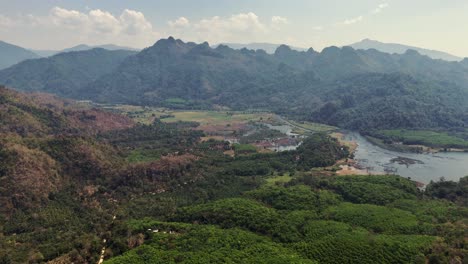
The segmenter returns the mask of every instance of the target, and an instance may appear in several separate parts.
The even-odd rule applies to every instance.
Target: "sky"
[[[318,50],[328,46],[343,46],[368,38],[385,42],[405,44],[448,52],[461,57],[468,57],[468,0],[283,0],[107,0],[0,0],[0,40],[31,49],[58,50],[84,43],[90,45],[113,44],[137,48],[149,47],[159,39],[171,36],[187,41],[216,43],[244,43],[261,42],[285,44]]]

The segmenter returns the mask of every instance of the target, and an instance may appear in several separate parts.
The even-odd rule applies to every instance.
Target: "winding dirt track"
[[[103,247],[101,251],[100,258],[98,262],[98,264],[102,264],[104,261],[105,253],[106,249],[106,245],[107,241],[106,239],[103,239]],[[114,214],[112,221],[111,220],[111,225],[113,224],[115,219],[116,219],[116,217]]]

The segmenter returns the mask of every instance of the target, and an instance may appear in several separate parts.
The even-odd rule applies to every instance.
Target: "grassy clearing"
[[[175,111],[170,113],[173,117],[163,119],[162,122],[192,121],[197,122],[203,125],[207,124],[212,125],[220,125],[228,123],[242,123],[250,121],[256,121],[267,120],[273,118],[273,114],[267,113],[247,113],[237,112],[215,111]]]
[[[164,108],[160,108],[146,107],[130,105],[117,105],[113,106],[104,106],[103,108],[118,112],[129,117],[138,123],[147,124],[151,124],[156,118],[160,118],[169,116],[173,112]]]
[[[462,138],[451,135],[445,132],[439,132],[424,130],[379,130],[378,133],[394,141],[400,141],[408,145],[423,145],[432,147],[449,148],[468,148],[468,141]]]
[[[126,157],[127,161],[131,163],[146,162],[158,160],[165,151],[163,149],[153,150],[146,150],[136,149],[138,150],[134,150]]]
[[[370,136],[365,136],[366,139],[373,144],[380,147],[381,148],[397,152],[406,152],[419,153],[430,152],[432,148],[418,145],[411,145],[399,144],[389,143],[389,141],[374,137]]]
[[[293,178],[292,176],[288,174],[283,174],[285,175],[277,175],[273,177],[270,177],[266,179],[266,185],[269,186],[273,186],[277,184],[284,184],[290,182]]]
[[[115,106],[109,106],[103,107],[124,114],[131,118],[136,122],[146,124],[150,124],[157,118],[164,122],[176,122],[180,121],[197,122],[203,125],[226,125],[232,123],[246,123],[250,121],[255,122],[273,122],[275,119],[275,115],[271,113],[253,113],[226,111],[178,111],[165,108],[160,108],[125,105],[117,105]]]
[[[341,146],[342,145],[348,147],[351,153],[352,153],[356,150],[357,146],[357,143],[353,141],[349,141],[345,140],[344,135],[343,133],[338,132],[334,132],[330,134],[330,136],[338,140]]]
[[[233,148],[234,148],[236,154],[242,154],[253,153],[257,152],[257,148],[255,146],[248,144],[233,144]]]
[[[289,121],[291,124],[295,126],[294,131],[295,133],[302,134],[312,131],[313,132],[331,132],[337,130],[338,128],[336,127],[323,124],[316,123],[304,121],[299,122],[293,121]]]

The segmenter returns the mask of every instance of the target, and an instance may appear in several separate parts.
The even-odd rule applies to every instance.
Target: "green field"
[[[271,113],[262,112],[248,113],[250,112],[227,111],[183,111],[173,110],[165,108],[145,107],[129,105],[117,105],[115,106],[111,106],[103,107],[123,114],[131,118],[137,123],[150,124],[156,119],[161,119],[162,122],[176,122],[181,121],[192,122],[196,122],[202,125],[226,125],[232,123],[246,123],[250,121],[257,122],[261,121],[263,122],[274,123],[276,120],[275,115]]]
[[[389,139],[393,141],[399,141],[404,144],[411,145],[423,145],[431,147],[444,148],[468,148],[468,141],[456,136],[451,135],[445,132],[439,132],[424,130],[381,130],[377,132],[385,137],[385,139]]]
[[[289,120],[290,123],[295,126],[293,132],[300,134],[303,134],[309,132],[330,132],[335,131],[339,128],[336,127],[323,124],[310,122],[304,121],[298,122]]]
[[[255,146],[248,144],[233,144],[233,147],[236,153],[238,154],[253,153],[257,152],[257,148]]]
[[[274,186],[280,183],[286,183],[290,182],[293,178],[292,176],[288,174],[283,174],[285,175],[279,175],[272,177],[267,178],[266,181],[266,185],[269,186]]]
[[[197,122],[203,125],[207,124],[212,125],[218,125],[225,124],[230,122],[235,123],[235,122],[240,123],[251,121],[256,121],[272,119],[274,115],[269,113],[248,113],[238,112],[216,111],[174,111],[169,113],[174,116],[172,117],[166,118],[161,121],[166,122],[188,121]]]
[[[117,112],[124,115],[129,117],[138,123],[147,124],[151,124],[157,118],[161,118],[161,116],[165,116],[169,115],[171,111],[163,108],[146,107],[131,105],[115,105],[109,106],[105,105],[101,105],[101,108]]]

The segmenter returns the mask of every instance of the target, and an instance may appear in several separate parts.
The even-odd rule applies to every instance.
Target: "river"
[[[355,159],[360,166],[367,168],[371,171],[378,173],[382,173],[392,171],[396,174],[427,184],[432,180],[436,181],[443,177],[447,180],[457,181],[462,177],[468,175],[468,153],[449,152],[437,153],[432,154],[428,153],[422,154],[397,152],[384,149],[371,143],[359,134],[353,132],[345,133],[345,139],[349,141],[355,141],[358,145],[355,154]],[[415,164],[406,165],[391,161],[400,157],[415,161]]]

